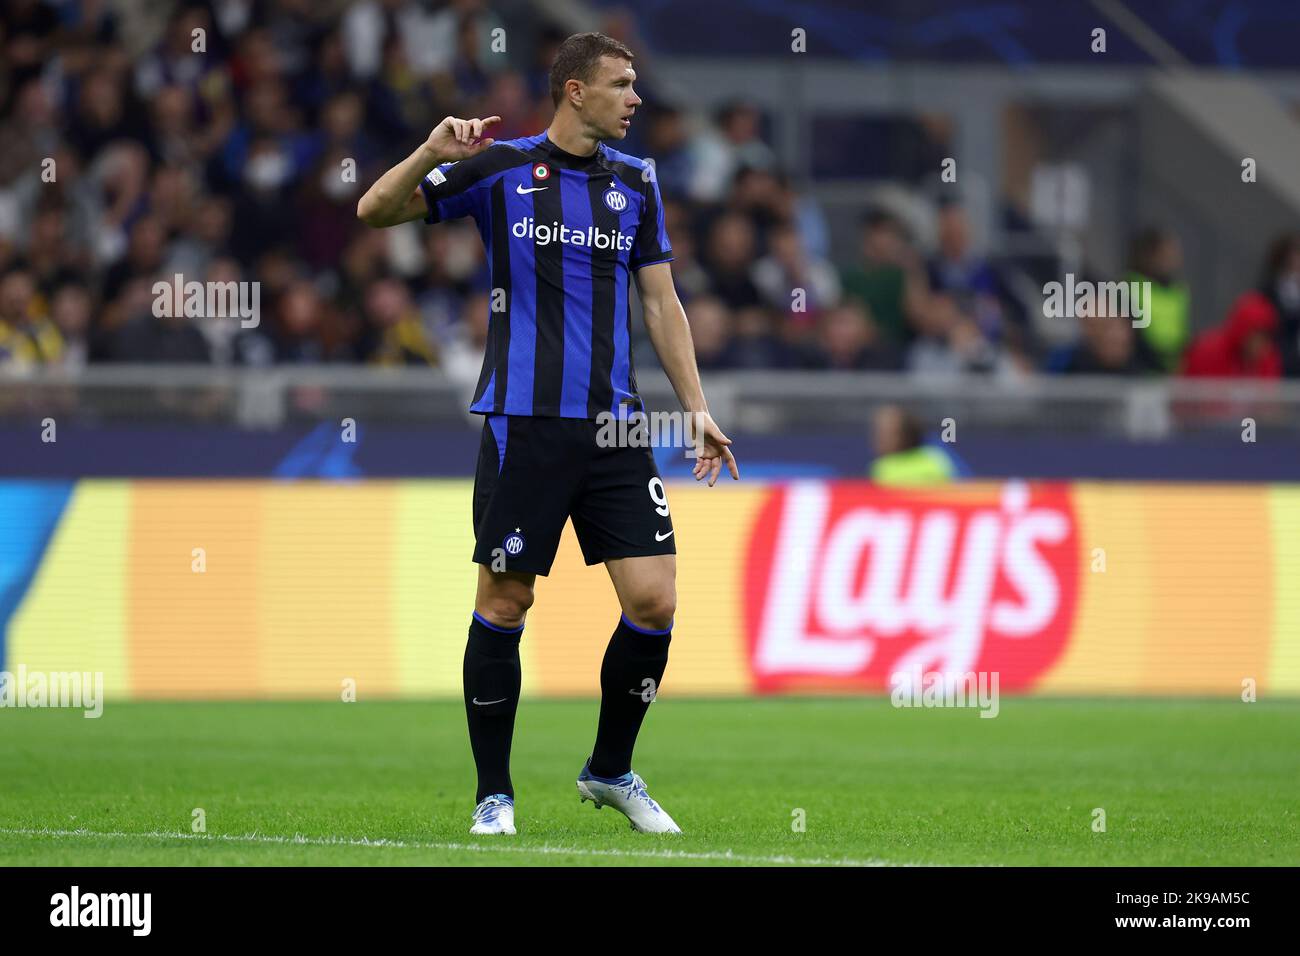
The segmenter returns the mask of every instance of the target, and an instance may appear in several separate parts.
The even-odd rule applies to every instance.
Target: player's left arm
[[[739,478],[738,468],[729,446],[732,442],[722,432],[709,413],[700,378],[687,316],[675,290],[669,262],[664,261],[642,266],[635,273],[646,325],[654,348],[684,410],[689,413],[692,429],[699,428],[698,435],[692,434],[700,453],[692,472],[698,481],[707,475],[709,487],[714,486],[724,462],[734,480]]]

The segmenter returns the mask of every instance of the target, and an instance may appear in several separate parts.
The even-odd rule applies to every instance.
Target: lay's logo
[[[750,540],[745,578],[749,657],[756,688],[764,693],[798,688],[887,689],[890,675],[899,672],[999,672],[1004,690],[1027,689],[1060,657],[1071,631],[1078,587],[1079,562],[1076,520],[1065,487],[1012,482],[997,488],[902,491],[858,483],[798,482],[776,488],[759,511]]]

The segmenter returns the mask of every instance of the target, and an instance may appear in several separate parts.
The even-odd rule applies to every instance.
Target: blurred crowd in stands
[[[550,122],[547,70],[564,30],[522,5],[509,30],[482,0],[424,3],[407,0],[224,0],[175,6],[140,2],[5,0],[0,27],[0,364],[78,366],[88,362],[194,362],[247,365],[330,362],[441,366],[471,379],[478,373],[489,314],[488,272],[479,234],[471,221],[373,231],[356,220],[356,200],[379,173],[413,149],[443,116],[502,115],[496,139],[533,134]],[[956,202],[938,209],[934,249],[921,249],[900,217],[881,208],[863,217],[859,248],[831,250],[824,213],[781,171],[758,109],[740,101],[702,117],[656,95],[654,61],[627,16],[615,14],[599,27],[635,49],[642,106],[623,150],[655,159],[674,255],[673,271],[692,325],[700,366],[709,369],[798,368],[945,372],[1248,376],[1300,375],[1300,235],[1277,239],[1255,288],[1241,296],[1220,328],[1193,336],[1178,237],[1155,228],[1134,241],[1129,278],[1152,283],[1152,322],[1144,329],[1119,316],[1086,316],[1070,345],[1047,345],[1036,332],[1034,306],[1012,292],[996,264],[975,251],[968,211]],[[259,282],[260,324],[250,329],[231,317],[158,316],[154,286],[178,275],[191,282]],[[643,340],[636,357],[645,366],[655,359]]]

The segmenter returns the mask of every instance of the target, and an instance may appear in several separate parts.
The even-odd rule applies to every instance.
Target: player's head
[[[622,43],[603,34],[593,32],[571,35],[560,45],[550,72],[550,91],[557,111],[572,110],[586,132],[596,139],[622,139],[626,134],[632,114],[641,101],[633,89],[636,74],[632,67],[633,53]]]

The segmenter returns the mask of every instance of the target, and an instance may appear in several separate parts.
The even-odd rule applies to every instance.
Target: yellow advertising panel
[[[899,673],[995,672],[1005,693],[1241,695],[1300,691],[1300,487],[1072,483],[988,483],[909,491],[856,482],[798,481],[787,483],[668,487],[678,543],[678,610],[665,692],[709,696],[779,693],[883,693]],[[334,697],[353,688],[358,696],[455,696],[475,587],[469,481],[418,481],[350,483],[83,481],[43,511],[17,495],[52,497],[54,490],[0,487],[13,549],[3,658],[5,670],[102,671],[108,696],[147,698]],[[526,692],[540,696],[594,695],[603,647],[618,621],[618,605],[603,567],[586,567],[569,528],[550,576],[540,579],[521,648]]]

